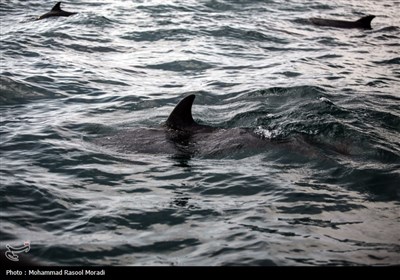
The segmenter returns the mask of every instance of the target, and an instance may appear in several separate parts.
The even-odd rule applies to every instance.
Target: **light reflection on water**
[[[398,89],[400,85],[398,38],[399,21],[394,9],[367,1],[316,2],[306,6],[303,2],[259,1],[154,1],[122,3],[110,0],[100,4],[84,2],[62,3],[66,11],[82,11],[73,17],[33,22],[29,20],[50,8],[40,0],[27,15],[19,11],[27,5],[22,2],[1,4],[2,27],[1,112],[1,247],[29,240],[32,246],[29,254],[44,264],[172,265],[391,265],[400,263],[399,216],[399,144],[400,118]],[[189,93],[197,96],[193,109],[194,118],[202,124],[217,126],[230,131],[244,127],[274,143],[252,150],[203,147],[207,153],[136,153],[97,145],[95,139],[141,128],[160,128],[177,102]],[[312,26],[306,19],[310,17],[355,19],[365,14],[376,14],[372,30],[342,30]]]

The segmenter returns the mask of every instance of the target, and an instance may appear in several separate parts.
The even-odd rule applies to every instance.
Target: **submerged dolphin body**
[[[350,21],[336,20],[317,18],[310,18],[310,21],[314,24],[320,26],[327,26],[341,28],[357,28],[368,29],[372,29],[371,25],[371,21],[376,17],[373,15],[370,15],[363,17],[358,20],[354,21]]]
[[[40,16],[36,19],[39,20],[44,19],[50,17],[55,17],[62,16],[67,17],[78,13],[74,12],[69,12],[62,10],[60,6],[61,4],[61,2],[59,2],[55,4],[55,5],[51,10],[51,11]]]
[[[209,156],[228,155],[239,156],[243,155],[247,156],[250,151],[258,151],[272,142],[255,133],[253,129],[239,128],[232,128],[226,129],[213,127],[199,124],[192,118],[192,105],[196,95],[189,95],[180,101],[173,110],[169,116],[165,124],[160,127],[154,128],[136,128],[130,130],[118,131],[114,134],[106,137],[95,139],[94,143],[118,152],[126,153],[129,152],[151,154],[165,154],[190,157],[193,156]]]

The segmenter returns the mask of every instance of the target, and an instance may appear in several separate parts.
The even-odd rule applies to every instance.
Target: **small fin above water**
[[[371,24],[372,19],[376,17],[373,15],[369,15],[364,17],[363,17],[355,21],[337,20],[332,19],[314,18],[310,18],[310,20],[313,24],[321,26],[325,26],[341,28],[355,28],[372,29]]]
[[[171,128],[176,129],[184,129],[189,128],[194,126],[198,126],[198,124],[193,120],[192,113],[192,105],[194,101],[195,97],[193,94],[186,97],[179,102],[169,116],[166,122],[166,125]]]
[[[61,3],[63,2],[57,2],[50,11],[38,17],[37,20],[39,20],[51,17],[61,17],[59,16],[67,17],[78,13],[74,12],[68,12],[61,9]]]
[[[376,17],[373,15],[370,15],[363,17],[356,21],[360,26],[360,27],[368,29],[369,29],[373,28],[371,26],[371,21]]]
[[[53,8],[52,7],[51,11],[56,12],[62,11],[61,10],[61,6],[60,8],[61,2],[57,2]]]

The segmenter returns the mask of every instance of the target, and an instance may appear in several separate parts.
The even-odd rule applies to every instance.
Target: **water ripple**
[[[189,0],[185,1],[114,1],[65,3],[65,10],[79,12],[77,16],[32,20],[52,8],[46,1],[38,0],[35,5],[21,1],[3,1],[0,5],[1,26],[0,127],[1,162],[0,167],[0,214],[1,250],[8,244],[19,246],[28,239],[32,245],[29,257],[42,264],[57,265],[393,265],[399,265],[399,246],[400,116],[398,91],[400,84],[398,41],[399,20],[393,3],[340,0],[333,3],[321,0],[304,5],[304,1]],[[188,94],[196,94],[192,117],[199,123],[220,128],[212,134],[201,137],[171,138],[142,135],[143,130],[165,131],[164,123],[177,103]],[[365,14],[376,14],[372,30],[325,28],[313,25],[308,19],[312,17],[357,19]],[[141,152],[126,151],[128,145],[139,145]],[[243,148],[251,144],[249,138],[259,144],[249,149]],[[174,144],[169,153],[156,153]],[[96,139],[109,139],[106,145],[100,145]],[[158,150],[150,149],[159,143]]]

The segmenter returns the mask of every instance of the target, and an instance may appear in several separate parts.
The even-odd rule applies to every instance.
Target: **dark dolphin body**
[[[255,129],[249,128],[219,128],[200,124],[195,121],[192,116],[192,105],[196,95],[189,95],[179,102],[170,114],[165,124],[158,127],[150,128],[135,128],[127,130],[120,130],[108,136],[92,139],[92,143],[107,150],[114,151],[125,154],[137,153],[146,154],[159,154],[170,155],[182,162],[188,160],[194,156],[206,158],[224,157],[237,158],[243,158],[267,151],[271,151],[278,156],[292,154],[300,158],[325,158],[311,140],[299,135],[283,139],[270,139],[268,135],[269,132],[260,128]],[[342,152],[340,148],[327,146],[328,149],[346,155],[346,151]]]
[[[318,18],[310,18],[310,21],[314,24],[320,26],[327,26],[341,28],[355,28],[368,29],[372,29],[371,25],[371,21],[376,17],[373,15],[370,15],[363,17],[358,20],[354,21],[350,21],[334,20]]]
[[[67,17],[78,13],[74,12],[69,12],[62,10],[60,6],[61,4],[61,2],[58,2],[51,10],[51,11],[45,14],[44,14],[37,18],[39,20],[44,19],[50,17],[55,17],[62,16]]]
[[[139,128],[121,131],[107,137],[95,139],[93,142],[104,147],[124,153],[130,152],[150,154],[164,154],[189,157],[194,156],[205,156],[232,155],[247,155],[253,151],[259,151],[260,149],[272,144],[271,140],[264,139],[261,135],[256,134],[253,129],[237,128],[231,128],[227,129],[208,126],[199,124],[193,120],[192,113],[192,105],[196,95],[189,95],[179,102],[168,118],[165,124],[160,127],[152,128]]]

